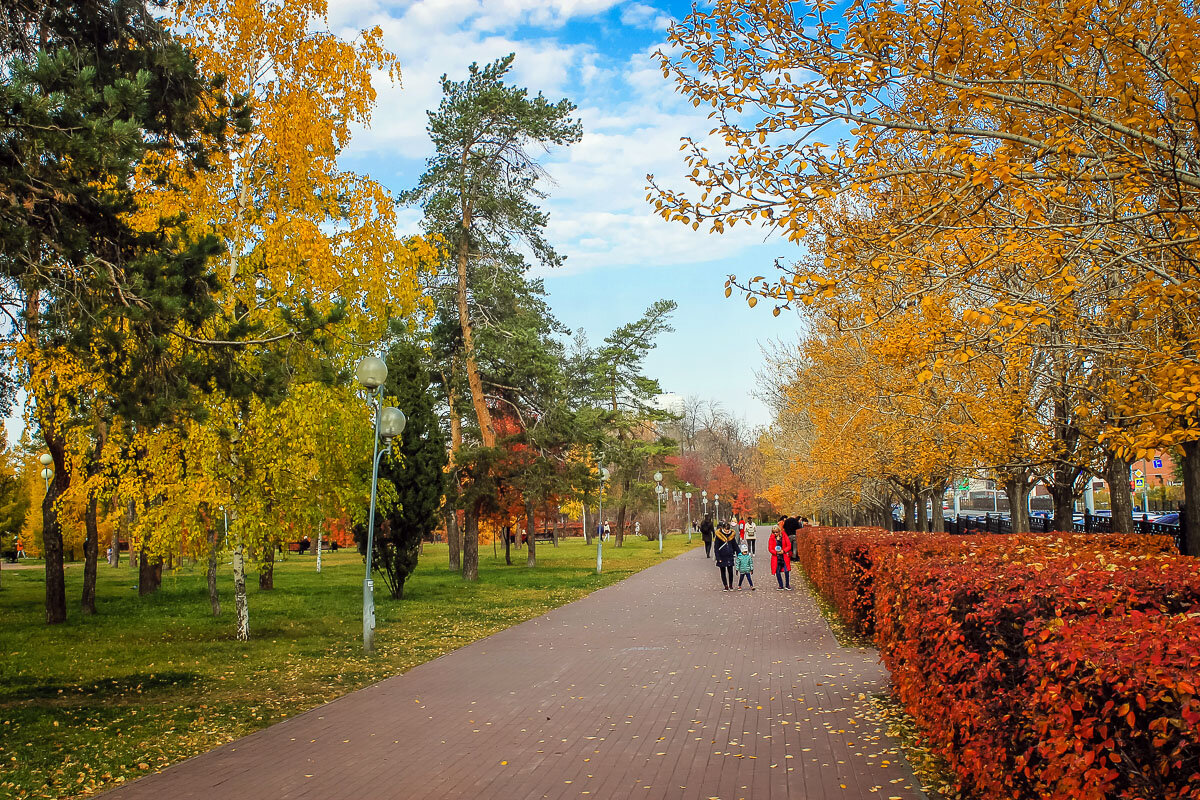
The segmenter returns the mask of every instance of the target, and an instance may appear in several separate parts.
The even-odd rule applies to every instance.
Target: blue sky
[[[654,300],[663,296],[679,302],[673,333],[665,336],[647,364],[649,373],[660,379],[665,391],[714,399],[752,424],[765,424],[770,417],[762,403],[752,397],[755,370],[761,369],[760,341],[794,338],[798,320],[791,313],[772,318],[769,308],[748,309],[743,298],[724,299],[726,275],[766,274],[776,256],[795,257],[795,246],[745,227],[718,237],[659,220],[645,201],[645,174],[651,173],[673,185],[682,185],[679,137],[704,134],[712,127],[704,112],[683,101],[657,68],[652,54],[664,41],[669,19],[687,14],[691,3],[615,0],[330,0],[330,26],[344,36],[377,24],[384,30],[386,44],[400,56],[404,86],[379,85],[379,103],[371,128],[357,132],[343,166],[370,174],[396,192],[414,184],[430,151],[425,131],[425,112],[439,103],[439,76],[462,77],[470,61],[485,62],[514,51],[517,55],[512,80],[554,100],[566,96],[578,106],[585,137],[571,148],[548,153],[550,238],[567,258],[566,266],[544,273],[550,304],[561,321],[573,329],[583,327],[594,343],[613,328],[636,317]],[[404,231],[418,231],[419,213],[408,209],[400,217]]]

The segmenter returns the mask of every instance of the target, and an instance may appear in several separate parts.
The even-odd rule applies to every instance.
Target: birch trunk
[[[236,638],[240,641],[248,641],[250,633],[244,557],[244,543],[239,539],[233,554],[233,565],[235,596],[236,630]]]

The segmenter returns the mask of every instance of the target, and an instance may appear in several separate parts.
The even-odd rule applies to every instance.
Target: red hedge
[[[974,537],[888,533],[870,529],[804,529],[799,544],[800,561],[818,588],[857,630],[873,633],[898,695],[932,743],[946,756],[967,789],[982,797],[1059,798],[1200,798],[1200,733],[1195,696],[1182,690],[1200,683],[1200,564],[1172,554],[1166,537],[1089,536],[1069,534]],[[1116,713],[1140,694],[1150,711]]]

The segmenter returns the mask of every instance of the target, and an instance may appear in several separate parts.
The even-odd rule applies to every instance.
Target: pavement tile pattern
[[[765,564],[757,564],[758,591],[722,591],[716,566],[698,548],[578,601],[105,795],[112,800],[179,800],[441,798],[704,798],[768,800],[911,800],[923,797],[904,757],[871,715],[869,696],[886,688],[887,675],[874,650],[840,648],[802,582],[791,592],[777,590]]]

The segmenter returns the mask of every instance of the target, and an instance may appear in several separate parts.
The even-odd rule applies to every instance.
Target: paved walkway
[[[293,798],[374,800],[378,798],[734,798],[806,800],[921,797],[903,756],[863,711],[887,678],[873,651],[839,648],[805,588],[779,592],[758,555],[759,591],[722,592],[715,564],[697,549],[559,609],[106,795],[113,800]]]

